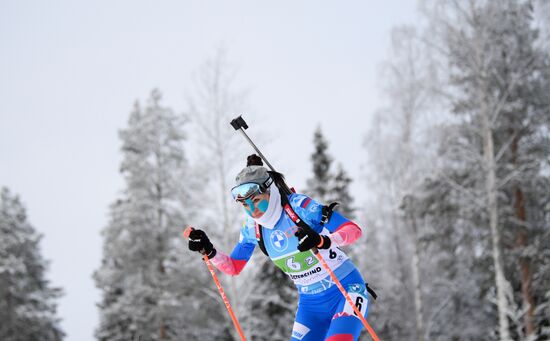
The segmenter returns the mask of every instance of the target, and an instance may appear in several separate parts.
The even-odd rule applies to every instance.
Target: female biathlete
[[[231,191],[232,196],[244,209],[248,216],[241,229],[239,241],[230,255],[215,249],[204,231],[196,229],[189,234],[189,250],[205,253],[220,271],[232,276],[237,275],[242,271],[257,245],[268,255],[273,262],[293,280],[299,293],[299,301],[291,337],[291,341],[348,341],[357,340],[362,329],[362,323],[326,271],[321,265],[311,249],[317,248],[363,315],[367,317],[369,300],[367,286],[354,264],[339,247],[353,243],[361,236],[361,230],[359,226],[337,212],[331,212],[331,208],[322,205],[305,195],[294,193],[288,196],[288,202],[294,211],[310,228],[299,228],[283,209],[284,201],[278,188],[259,157],[253,154],[248,157],[247,166],[236,176],[236,185]]]

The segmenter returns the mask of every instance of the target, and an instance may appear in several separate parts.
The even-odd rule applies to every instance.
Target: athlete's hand
[[[299,241],[298,246],[298,250],[302,252],[309,250],[315,247],[319,249],[326,249],[330,248],[331,241],[329,237],[325,235],[321,235],[319,234],[309,227],[299,227],[295,235]]]
[[[195,251],[207,256],[212,259],[216,254],[216,250],[213,246],[205,232],[201,230],[197,229],[192,229],[189,235],[188,242],[189,240],[189,248],[191,251]]]

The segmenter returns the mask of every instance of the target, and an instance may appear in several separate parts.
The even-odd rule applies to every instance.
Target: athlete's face
[[[257,219],[263,216],[263,215],[267,210],[269,203],[269,193],[263,193],[255,195],[250,198],[245,200],[239,201],[242,205],[246,212],[253,218]]]

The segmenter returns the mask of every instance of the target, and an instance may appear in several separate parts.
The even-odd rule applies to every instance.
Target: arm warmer
[[[241,260],[234,259],[221,251],[217,251],[217,253],[215,257],[211,259],[212,263],[219,270],[231,276],[238,275],[243,269],[247,262],[245,259]]]
[[[362,231],[360,227],[353,222],[349,221],[340,226],[332,233],[329,236],[333,245],[342,246],[348,245],[354,242],[362,235]]]

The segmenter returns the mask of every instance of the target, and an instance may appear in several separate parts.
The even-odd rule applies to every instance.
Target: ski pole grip
[[[188,239],[190,234],[194,229],[193,227],[189,226],[187,226],[183,233],[184,237],[187,239]]]
[[[244,129],[248,129],[248,126],[244,119],[243,119],[241,115],[231,121],[230,123],[236,131],[242,128]]]
[[[189,226],[187,226],[183,233],[184,237],[187,239],[189,239],[190,233],[195,230],[193,227]],[[205,256],[207,260],[208,258],[208,256],[206,256],[206,253],[204,249],[203,249],[199,251],[203,256],[204,258]]]

